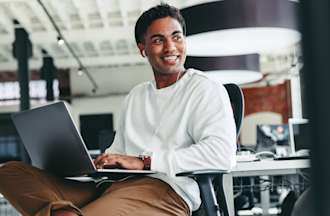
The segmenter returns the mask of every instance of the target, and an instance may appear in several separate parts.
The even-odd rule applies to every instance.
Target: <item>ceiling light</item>
[[[297,43],[301,40],[301,36],[298,30],[297,19],[298,1],[280,0],[224,0],[195,5],[181,10],[182,14],[185,19],[187,27],[187,54],[194,56],[221,56],[236,55],[268,52],[282,49]]]
[[[84,75],[84,72],[82,68],[79,68],[77,72],[77,75],[80,76]]]
[[[58,36],[57,38],[57,42],[59,46],[65,45],[64,44],[64,39],[63,41],[62,37]]]
[[[213,80],[220,82],[224,84],[229,83],[243,84],[255,82],[262,79],[263,75],[260,71],[259,60],[259,54],[251,54],[249,55],[227,56],[207,57],[203,57],[187,56],[185,67],[190,68],[195,68],[205,72],[208,77]]]

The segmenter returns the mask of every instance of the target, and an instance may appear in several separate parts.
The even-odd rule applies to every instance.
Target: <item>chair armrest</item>
[[[220,216],[220,207],[219,209],[218,200],[222,210],[224,216],[229,216],[228,208],[226,199],[224,191],[223,179],[223,175],[230,172],[225,170],[209,169],[205,170],[199,170],[183,172],[175,174],[178,178],[180,176],[189,177],[195,179],[197,182],[200,190],[202,201],[205,207],[208,216]],[[219,176],[217,190],[218,194],[214,191],[213,179]]]
[[[210,169],[204,169],[206,170],[201,170],[189,171],[178,173],[175,175],[178,176],[195,177],[203,175],[209,175],[211,176],[216,175],[220,175],[228,173],[229,171],[224,170]]]

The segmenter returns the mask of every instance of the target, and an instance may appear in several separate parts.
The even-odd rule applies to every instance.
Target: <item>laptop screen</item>
[[[51,104],[18,113],[12,116],[13,121],[25,147],[32,161],[32,164],[37,167],[62,176],[73,176],[95,172],[95,167],[88,153],[85,145],[73,121],[67,106],[64,102],[57,102]]]

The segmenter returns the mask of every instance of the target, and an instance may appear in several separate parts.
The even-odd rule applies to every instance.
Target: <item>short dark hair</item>
[[[148,28],[151,24],[154,21],[158,19],[167,17],[171,17],[177,20],[180,24],[183,30],[183,33],[185,36],[186,32],[186,27],[184,19],[181,14],[179,9],[175,7],[169,5],[165,3],[161,4],[151,8],[143,13],[138,19],[135,26],[135,39],[137,44],[141,43],[145,34],[146,33]]]

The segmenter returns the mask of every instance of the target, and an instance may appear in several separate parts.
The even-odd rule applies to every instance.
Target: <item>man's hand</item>
[[[98,168],[119,168],[130,169],[130,170],[134,169],[139,170],[143,170],[144,166],[144,164],[142,160],[136,157],[132,156],[123,155],[117,154],[104,153],[96,158],[94,161],[95,166]]]

